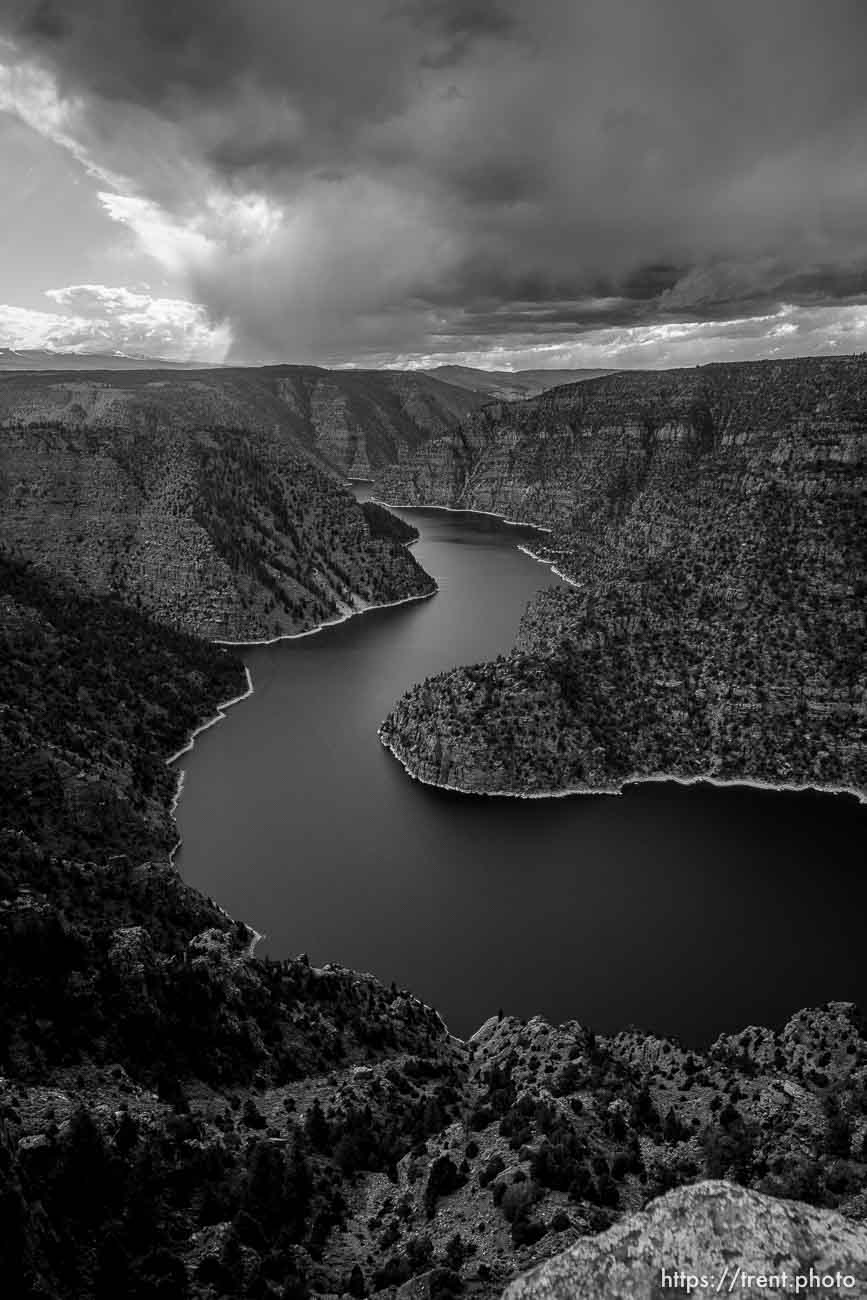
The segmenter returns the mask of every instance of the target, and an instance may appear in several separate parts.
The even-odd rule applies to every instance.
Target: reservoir
[[[413,553],[441,587],[433,598],[365,614],[306,638],[242,650],[256,688],[180,760],[187,777],[176,815],[184,844],[175,861],[183,877],[266,936],[256,952],[278,957],[307,952],[314,964],[336,961],[408,988],[438,1009],[453,1032],[465,1036],[496,1011],[579,1021],[607,1034],[632,1025],[701,1046],[723,1032],[755,1024],[778,1026],[798,1008],[849,998],[867,1008],[867,872],[864,851],[867,810],[851,797],[665,784],[630,787],[625,795],[527,801],[450,795],[413,782],[380,744],[376,730],[397,697],[414,682],[455,665],[493,657],[511,648],[523,608],[536,590],[559,581],[516,547],[535,533],[481,515],[407,509],[398,512],[421,531]]]

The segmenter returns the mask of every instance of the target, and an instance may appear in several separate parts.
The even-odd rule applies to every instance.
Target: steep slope
[[[752,1028],[699,1052],[633,1030],[604,1039],[581,1025],[495,1016],[467,1044],[451,1037],[435,1012],[406,991],[338,966],[311,967],[305,958],[258,961],[249,929],[183,883],[167,860],[173,780],[163,761],[193,725],[244,684],[241,665],[231,654],[165,628],[113,599],[86,597],[27,566],[0,562],[0,772],[0,948],[0,1269],[8,1292],[23,1300],[171,1296],[171,1300],[381,1293],[410,1281],[428,1295],[466,1292],[491,1300],[515,1274],[601,1231],[673,1187],[722,1176],[761,1191],[839,1210],[856,1224],[867,1215],[867,1032],[855,1007],[841,1002],[799,1013],[780,1031]]]
[[[430,438],[441,434],[484,401],[483,395],[465,392],[421,372],[331,371],[316,367],[287,365],[258,368],[217,368],[181,372],[146,370],[29,374],[0,374],[0,424],[52,423],[93,428],[127,427],[137,429],[243,428],[249,432],[279,434],[297,452],[303,449],[319,463],[349,476],[364,477]]]
[[[28,424],[8,425],[0,436],[0,544],[15,556],[37,563],[46,573],[61,574],[84,590],[113,593],[169,624],[204,636],[241,641],[302,631],[356,609],[431,593],[435,586],[403,546],[371,530],[364,513],[349,492],[287,444],[278,431],[230,428],[231,406],[220,424],[208,425],[195,417],[213,412],[179,412],[172,402],[165,413],[117,404],[111,389],[94,425],[46,424],[40,408]]]
[[[522,621],[514,653],[496,663],[457,670],[422,684],[403,698],[383,725],[382,738],[413,774],[429,782],[466,790],[523,794],[617,788],[628,778],[660,774],[867,789],[867,643],[865,637],[867,438],[867,359],[852,358],[704,367],[697,370],[621,375],[560,389],[527,403],[489,407],[382,476],[379,493],[386,500],[489,510],[554,528],[553,536],[534,549],[576,585],[537,596]]]
[[[508,1286],[502,1300],[568,1300],[591,1295],[597,1300],[663,1300],[666,1295],[768,1289],[815,1297],[843,1297],[867,1293],[867,1230],[832,1213],[810,1210],[794,1203],[777,1201],[721,1183],[707,1183],[673,1192],[596,1239],[583,1242]]]
[[[286,408],[294,435],[318,455],[351,477],[368,478],[377,470],[395,461],[401,451],[411,451],[431,438],[441,435],[485,400],[485,394],[466,392],[427,373],[412,371],[388,371],[324,370],[312,367],[279,366],[255,372]]]
[[[239,695],[246,687],[243,664],[224,650],[158,624],[112,598],[80,595],[29,566],[14,563],[0,554],[0,698],[0,785],[4,820],[55,855],[85,856],[101,863],[120,853],[141,858],[167,855],[178,836],[168,809],[177,779],[165,766],[165,757],[205,715],[214,715],[218,702]],[[6,842],[3,867],[8,868],[12,849]]]

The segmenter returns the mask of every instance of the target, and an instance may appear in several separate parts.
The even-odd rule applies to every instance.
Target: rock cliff
[[[422,780],[463,790],[520,794],[616,789],[629,778],[659,775],[867,789],[867,643],[865,639],[865,490],[867,486],[867,358],[712,366],[685,371],[622,374],[556,390],[530,402],[485,407],[455,431],[382,473],[379,495],[398,504],[429,503],[492,511],[554,529],[534,550],[573,583],[574,590],[549,590],[530,603],[513,652],[496,663],[456,670],[420,685],[401,700],[382,727],[383,742]]]
[[[509,1285],[502,1300],[577,1300],[578,1296],[601,1300],[662,1300],[671,1295],[759,1292],[767,1289],[818,1298],[867,1294],[867,1230],[834,1214],[755,1194],[723,1182],[710,1182],[672,1192],[593,1240],[584,1241]]]
[[[365,478],[396,460],[400,451],[411,451],[432,437],[439,436],[485,400],[485,394],[465,390],[426,373],[410,371],[329,371],[306,367],[274,367],[260,371],[264,381],[292,414],[294,434],[330,463],[351,477]]]

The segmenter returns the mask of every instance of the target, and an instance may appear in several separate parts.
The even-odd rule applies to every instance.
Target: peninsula
[[[381,739],[413,776],[432,784],[467,792],[530,795],[618,790],[626,781],[663,776],[867,792],[867,642],[865,632],[867,441],[867,357],[738,364],[601,377],[511,405],[492,404],[381,474],[377,492],[386,501],[494,511],[553,529],[532,551],[568,578],[573,587],[539,593],[522,618],[513,652],[492,663],[463,667],[421,683],[400,700],[382,725]]]

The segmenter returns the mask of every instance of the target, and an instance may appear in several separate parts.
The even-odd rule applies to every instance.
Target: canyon
[[[431,594],[435,583],[412,559],[401,524],[356,502],[335,479],[337,469],[379,466],[378,493],[389,500],[494,511],[553,530],[530,547],[574,583],[533,600],[510,653],[493,662],[439,674],[411,689],[383,724],[382,739],[422,780],[467,791],[527,794],[615,788],[630,776],[662,773],[864,789],[864,358],[602,377],[518,403],[473,409],[444,436],[350,445],[344,379],[308,380],[328,414],[316,433],[293,375],[8,377],[0,382],[0,647],[2,786],[0,897],[0,1158],[4,1170],[2,1268],[13,1294],[56,1297],[390,1295],[405,1300],[449,1295],[554,1297],[605,1278],[609,1295],[654,1296],[663,1242],[686,1268],[709,1243],[711,1220],[757,1262],[831,1260],[862,1284],[867,1256],[867,1025],[850,1001],[799,1010],[781,1028],[748,1027],[699,1050],[633,1028],[602,1036],[580,1022],[495,1014],[465,1041],[410,990],[304,956],[257,959],[251,928],[183,881],[171,863],[176,779],[165,761],[247,681],[240,658],[207,640],[252,640],[305,631],[373,604]]]
[[[636,1029],[601,1036],[583,1024],[495,1014],[466,1041],[451,1035],[436,1011],[406,989],[334,964],[313,965],[306,956],[257,959],[250,929],[182,880],[168,859],[174,777],[164,762],[191,726],[243,689],[244,673],[234,654],[174,631],[109,597],[83,596],[27,566],[1,565],[3,808],[0,931],[6,956],[0,981],[0,1150],[4,1164],[3,1268],[14,1294],[135,1295],[162,1285],[177,1296],[276,1294],[498,1295],[513,1276],[567,1249],[602,1272],[626,1239],[646,1244],[679,1232],[684,1259],[704,1241],[701,1215],[683,1216],[710,1195],[701,1180],[722,1178],[753,1191],[751,1200],[729,1186],[723,1204],[732,1235],[749,1219],[756,1249],[781,1241],[780,1216],[802,1224],[798,1245],[819,1255],[839,1249],[835,1267],[862,1269],[867,1256],[867,1026],[852,1003],[835,1002],[796,1013],[780,1030],[752,1026],[699,1051]],[[819,1208],[786,1211],[787,1197]]]

